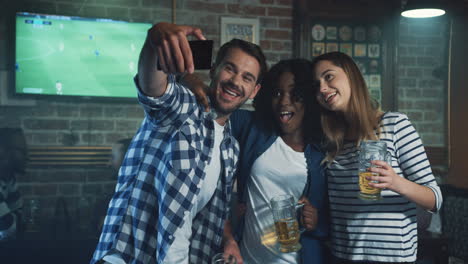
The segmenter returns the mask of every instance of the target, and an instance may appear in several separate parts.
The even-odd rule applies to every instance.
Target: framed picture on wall
[[[229,41],[234,38],[242,39],[259,45],[259,19],[243,18],[225,17],[221,17],[221,41],[220,45],[224,44],[225,42]]]
[[[312,50],[313,56],[318,56],[325,53],[325,43],[321,42],[314,42],[313,45]]]

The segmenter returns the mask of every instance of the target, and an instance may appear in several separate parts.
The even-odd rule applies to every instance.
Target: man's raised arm
[[[195,27],[171,24],[164,21],[153,26],[148,32],[147,37],[140,54],[138,69],[138,80],[140,88],[147,96],[158,97],[164,94],[167,86],[167,74],[188,73],[193,73],[194,69],[193,56],[188,41],[187,36],[192,35],[201,40],[205,39],[200,29]]]

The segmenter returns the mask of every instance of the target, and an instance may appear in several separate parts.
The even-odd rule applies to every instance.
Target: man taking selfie
[[[164,23],[158,23],[150,29],[140,55],[138,73],[135,79],[139,100],[146,114],[141,126],[134,138],[121,168],[115,193],[110,203],[100,240],[91,263],[101,262],[114,263],[209,263],[210,259],[221,247],[224,221],[227,217],[233,177],[238,159],[239,149],[237,141],[232,137],[229,119],[230,114],[255,95],[260,88],[259,82],[267,69],[263,53],[257,45],[241,40],[232,40],[220,48],[210,73],[211,82],[208,95],[212,112],[207,112],[203,106],[197,103],[194,95],[175,78],[182,73],[194,73],[193,59],[187,38],[189,34],[200,40],[205,40],[200,28]]]

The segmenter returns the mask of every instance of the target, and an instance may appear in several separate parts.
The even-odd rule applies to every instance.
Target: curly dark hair
[[[273,118],[272,109],[272,102],[273,96],[278,87],[277,87],[281,73],[289,72],[294,75],[295,88],[293,93],[296,100],[302,100],[305,110],[305,116],[303,121],[305,140],[309,143],[320,142],[322,138],[320,119],[320,109],[314,93],[313,84],[313,71],[312,64],[309,60],[297,58],[293,59],[282,60],[273,66],[271,68],[264,77],[261,83],[262,87],[254,99],[253,104],[257,115],[260,120],[264,121],[268,129],[273,129],[277,131],[279,129]]]

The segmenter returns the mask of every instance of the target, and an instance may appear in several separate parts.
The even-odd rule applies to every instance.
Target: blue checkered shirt
[[[213,118],[198,104],[190,91],[175,81],[175,76],[169,76],[167,89],[164,95],[158,98],[148,97],[139,92],[139,100],[145,109],[146,115],[127,152],[119,172],[118,181],[114,196],[110,202],[102,233],[91,263],[95,263],[106,255],[117,254],[127,263],[143,264],[154,263],[162,263],[174,239],[174,233],[183,223],[184,214],[189,213],[198,195],[205,176],[205,167],[210,162],[214,139],[214,129]],[[214,194],[210,201],[193,219],[189,255],[190,263],[209,263],[211,256],[221,250],[221,245],[224,222],[228,215],[228,208],[232,187],[232,181],[239,154],[239,145],[231,134],[229,121],[225,127],[223,140],[220,147],[222,171]]]

